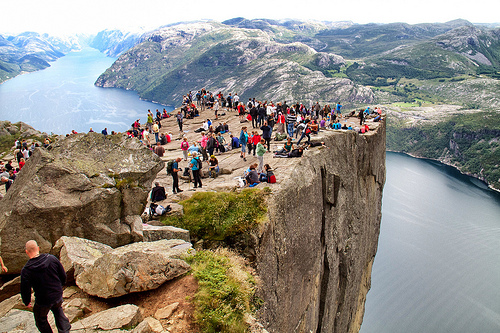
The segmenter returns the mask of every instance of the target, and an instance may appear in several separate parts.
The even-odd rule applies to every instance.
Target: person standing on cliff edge
[[[58,259],[53,255],[44,253],[40,254],[38,244],[33,240],[29,240],[26,244],[25,251],[30,259],[28,261],[21,271],[21,294],[23,302],[26,306],[31,306],[31,289],[35,294],[35,303],[33,307],[33,312],[37,328],[42,333],[53,333],[52,329],[47,319],[47,313],[51,310],[54,316],[56,325],[59,333],[68,333],[72,327],[68,319],[65,315],[61,306],[63,301],[63,291],[62,287],[66,281],[66,274],[62,265]]]

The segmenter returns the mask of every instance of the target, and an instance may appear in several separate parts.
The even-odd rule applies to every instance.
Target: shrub
[[[192,237],[210,240],[223,240],[246,232],[252,229],[264,218],[266,211],[266,207],[264,201],[264,196],[266,192],[258,189],[245,189],[239,193],[235,192],[204,192],[196,193],[190,198],[180,202],[184,208],[184,215],[179,217],[175,216],[163,218],[163,223],[186,229],[190,231]]]
[[[200,251],[188,260],[192,267],[193,274],[198,281],[199,288],[194,298],[195,310],[195,320],[204,332],[210,333],[221,332],[247,332],[247,325],[244,320],[245,313],[252,312],[255,289],[255,279],[246,269],[242,259],[228,250],[221,249],[214,252],[208,250]]]

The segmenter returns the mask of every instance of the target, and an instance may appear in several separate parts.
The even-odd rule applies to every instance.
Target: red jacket
[[[256,145],[260,142],[261,138],[260,135],[257,134],[253,136],[252,141],[253,144]]]

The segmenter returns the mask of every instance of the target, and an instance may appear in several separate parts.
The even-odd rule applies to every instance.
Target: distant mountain
[[[118,30],[105,30],[100,32],[94,37],[89,41],[89,46],[99,50],[101,52],[111,57],[118,57],[122,52],[126,51],[142,41],[144,33],[139,33],[125,32]]]
[[[473,26],[470,22],[463,20],[456,20],[445,23],[425,23],[412,25],[404,23],[376,24],[353,25],[346,28],[332,28],[318,32],[314,37],[326,45],[324,50],[341,55],[346,58],[351,59],[358,59],[376,55],[393,49],[402,45],[409,45],[415,42],[423,41],[444,33],[460,26]]]
[[[317,51],[303,43],[293,42],[282,43],[274,38],[280,30],[291,31],[285,28],[263,21],[254,23],[267,28],[252,29],[235,27],[230,25],[213,22],[202,22],[170,26],[153,32],[142,42],[123,54],[96,82],[96,86],[124,88],[137,91],[142,98],[168,104],[180,103],[183,94],[191,90],[206,88],[212,91],[236,92],[244,98],[255,97],[270,100],[285,100],[309,103],[316,100],[333,103],[339,101],[346,103],[369,103],[374,99],[371,90],[355,84],[350,79],[326,77],[322,71],[337,70],[345,64],[344,58],[336,55]],[[232,25],[239,25],[243,22],[234,21]]]
[[[0,35],[0,83],[8,79],[16,76],[24,72],[30,72],[39,70],[50,66],[49,62],[54,61],[62,56],[66,53],[72,50],[79,49],[80,45],[76,37],[71,39],[62,39],[32,32],[26,32],[15,36],[4,36]]]

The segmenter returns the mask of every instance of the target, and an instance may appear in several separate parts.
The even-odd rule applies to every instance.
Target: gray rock
[[[158,333],[165,332],[159,320],[156,319],[152,317],[146,317],[140,324],[136,326],[132,332],[133,333]]]
[[[5,197],[0,202],[0,251],[5,262],[11,273],[19,273],[26,261],[24,246],[26,240],[35,239],[40,246],[42,252],[48,252],[61,236],[75,236],[96,241],[115,247],[127,244],[141,239],[141,235],[138,220],[147,202],[148,193],[157,174],[164,166],[164,162],[136,139],[129,139],[121,135],[106,135],[94,133],[72,135],[51,144],[50,149],[37,149],[26,165]]]
[[[0,318],[4,316],[6,314],[16,306],[22,304],[21,295],[17,294],[1,302],[0,303]]]
[[[362,320],[365,300],[370,284],[371,267],[376,253],[380,228],[382,192],[385,180],[385,123],[381,123],[377,129],[361,136],[353,131],[339,133],[333,132],[325,133],[324,139],[327,149],[312,149],[305,152],[303,157],[289,168],[287,176],[272,189],[272,194],[268,201],[268,220],[260,226],[256,248],[255,266],[262,282],[259,293],[265,303],[258,318],[269,332],[359,332]]]
[[[6,127],[6,130],[12,135],[17,135],[15,134],[19,133],[19,128],[13,125]]]
[[[183,229],[170,226],[160,225],[162,226],[156,226],[145,224],[143,226],[144,242],[150,242],[165,239],[181,239],[187,241],[185,242],[190,242],[190,234],[188,230]]]
[[[68,280],[73,280],[84,268],[84,267],[92,265],[96,259],[101,257],[106,253],[114,249],[107,245],[97,242],[77,237],[72,237],[64,236],[57,240],[52,250],[53,254],[59,257],[62,264],[68,276]]]
[[[72,286],[65,288],[63,292],[63,299],[65,299],[69,298],[80,291],[81,290],[77,287],[75,286]]]
[[[138,306],[131,304],[126,304],[97,313],[78,321],[72,325],[72,331],[85,330],[89,329],[94,330],[98,329],[107,331],[115,329],[128,329],[138,324],[142,320],[142,316]]]
[[[190,270],[190,266],[182,259],[194,251],[190,243],[180,240],[161,240],[154,242],[143,242],[131,244],[117,248],[97,259],[92,266],[86,268],[76,277],[76,283],[82,290],[91,295],[106,298],[121,296],[130,293],[155,289],[165,282],[181,275]]]
[[[0,318],[0,330],[2,333],[5,332],[11,333],[15,332],[36,333],[40,333],[36,327],[34,319],[32,312],[14,309],[12,309],[4,316]],[[53,315],[50,311],[48,317],[53,331],[57,333],[57,329],[54,323]]]
[[[17,276],[17,277],[3,284],[0,288],[0,301],[2,301],[11,296],[15,294],[19,293],[21,280],[20,276]]]
[[[177,309],[180,303],[176,302],[162,308],[156,310],[154,317],[159,320],[162,319],[168,319]]]
[[[82,317],[86,314],[92,312],[86,299],[79,298],[75,298],[71,300],[63,303],[64,312],[68,318],[70,322],[74,322],[77,319]]]

